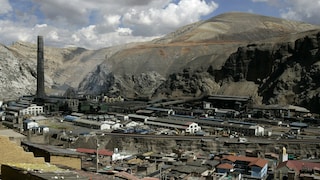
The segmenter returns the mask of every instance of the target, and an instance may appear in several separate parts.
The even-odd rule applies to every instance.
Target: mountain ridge
[[[45,47],[46,81],[47,92],[60,93],[70,87],[82,93],[95,94],[105,94],[111,96],[116,96],[120,95],[129,98],[145,97],[154,98],[176,98],[184,96],[190,96],[194,97],[213,94],[246,95],[254,97],[256,103],[290,103],[299,105],[310,106],[309,100],[317,104],[315,97],[319,95],[316,91],[318,84],[313,81],[318,75],[317,65],[319,54],[319,37],[320,27],[316,25],[247,13],[226,13],[209,19],[184,26],[165,36],[148,42],[127,44],[122,46],[110,47],[97,50],[89,50],[81,48],[61,48]],[[35,70],[36,52],[35,45],[17,43],[11,46],[6,47],[18,63],[24,62],[27,66],[22,68],[21,72],[15,74],[30,73],[26,81],[32,82],[27,87],[21,85],[20,89],[28,89],[27,93],[35,93],[34,88],[29,88],[35,81]],[[311,89],[305,92],[296,90],[299,83],[302,84],[299,79],[290,78],[295,74],[304,78],[311,78],[310,85]],[[304,92],[306,101],[299,101],[297,92]],[[311,63],[304,63],[298,58],[304,58]],[[313,71],[312,76],[304,72],[309,70]],[[286,83],[286,79],[290,79],[290,83]],[[293,69],[298,69],[296,73]]]

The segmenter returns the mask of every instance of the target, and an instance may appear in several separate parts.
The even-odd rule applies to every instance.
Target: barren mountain
[[[319,49],[320,39],[320,27],[310,24],[245,13],[227,13],[183,27],[161,38],[145,43],[134,43],[126,45],[95,50],[88,50],[80,48],[59,48],[45,47],[46,78],[47,92],[58,92],[67,88],[72,87],[82,92],[93,94],[121,95],[128,98],[143,97],[153,98],[158,97],[170,98],[186,96],[198,96],[212,94],[245,95],[252,96],[257,103],[266,103],[293,104],[302,105],[316,111],[320,111],[312,108],[319,104],[320,91],[318,79],[320,75]],[[26,43],[16,43],[9,47],[2,46],[0,58],[2,58],[0,67],[9,71],[3,74],[2,95],[7,95],[13,91],[5,90],[3,87],[13,85],[8,81],[17,82],[21,90],[20,94],[34,93],[35,78],[36,46]],[[19,65],[12,67],[8,65],[8,61],[14,61]],[[23,71],[27,78],[23,79]]]

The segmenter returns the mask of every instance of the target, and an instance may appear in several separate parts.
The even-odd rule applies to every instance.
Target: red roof
[[[219,164],[217,167],[217,168],[222,169],[233,169],[234,168],[233,165],[232,165],[228,163],[222,163],[224,164]]]
[[[257,166],[262,168],[269,162],[267,160],[259,158],[256,159],[258,160],[250,161],[252,162],[248,165],[251,166]]]
[[[97,152],[101,155],[108,156],[112,156],[113,154],[113,152],[106,149],[102,149]]]
[[[292,170],[296,171],[300,171],[302,169],[316,169],[320,168],[320,163],[311,162],[298,160],[290,160],[283,162],[278,165],[277,169],[285,166]]]
[[[268,160],[260,158],[251,157],[243,156],[236,156],[230,155],[225,157],[222,159],[228,160],[234,162],[238,161],[242,161],[249,162],[249,166],[257,166],[262,168],[263,167],[268,163]]]
[[[76,151],[82,153],[91,154],[95,154],[96,150],[94,149],[81,148],[77,148]]]
[[[79,152],[89,154],[96,154],[96,149],[81,148],[77,148],[76,151]],[[113,152],[105,149],[100,149],[98,152],[99,155],[110,156],[114,155],[113,154]]]

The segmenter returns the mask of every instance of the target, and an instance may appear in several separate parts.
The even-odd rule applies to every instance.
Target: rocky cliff
[[[307,34],[303,33],[301,38],[299,38],[293,42],[287,42],[272,44],[250,44],[244,47],[238,48],[237,52],[233,53],[227,60],[222,69],[214,72],[214,77],[219,77],[219,74],[224,74],[221,79],[216,79],[216,81],[230,81],[235,82],[244,81],[253,82],[258,85],[257,90],[258,94],[262,97],[262,102],[268,104],[298,104],[307,107],[313,111],[319,111],[320,99],[320,84],[319,80],[320,74],[320,34],[318,30]]]
[[[7,99],[14,98],[20,95],[27,94],[32,94],[35,90],[36,78],[35,80],[36,74],[36,63],[28,61],[24,61],[23,56],[11,50],[4,46],[0,46],[0,60],[1,64],[0,69],[0,82],[1,80],[0,89],[0,93],[3,99]]]
[[[156,98],[154,97],[169,98],[187,96],[200,96],[210,94],[245,95],[252,96],[256,103],[272,103],[301,105],[316,111],[320,111],[315,108],[319,103],[319,49],[320,42],[319,37],[320,27],[310,24],[245,13],[227,13],[183,27],[159,39],[143,43],[135,43],[96,50],[88,50],[81,48],[61,48],[45,47],[46,85],[48,93],[60,93],[70,87],[85,93],[94,94],[121,95],[128,98],[143,97]],[[34,93],[36,71],[35,73],[36,51],[35,45],[20,42],[8,47],[2,46],[0,58],[2,58],[0,66],[2,70],[2,98]],[[21,89],[16,91],[11,89]]]

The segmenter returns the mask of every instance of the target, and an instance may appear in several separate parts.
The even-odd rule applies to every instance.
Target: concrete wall
[[[81,169],[81,159],[77,157],[72,157],[56,156],[51,156],[50,158],[50,162],[51,164],[60,165],[66,166],[72,168],[79,170]]]

